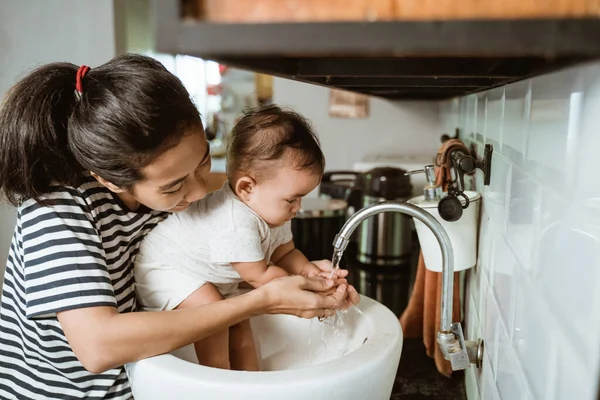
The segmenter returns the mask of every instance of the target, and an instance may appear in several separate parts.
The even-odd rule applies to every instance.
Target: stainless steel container
[[[361,263],[374,265],[400,265],[406,263],[412,253],[412,232],[415,226],[412,218],[403,214],[395,213],[383,213],[370,218],[362,223],[357,238],[358,249],[357,258]],[[361,175],[356,186],[360,188],[362,195],[360,199],[360,209],[376,203],[389,200],[406,201],[412,196],[412,186],[409,178],[401,168],[381,167],[371,170]]]
[[[332,244],[336,235],[342,227],[346,219],[347,204],[345,200],[337,199],[311,198],[306,198],[302,200],[301,207],[292,221],[292,229],[295,246],[310,260],[331,259],[333,250]]]
[[[412,197],[412,185],[409,176],[405,175],[405,170],[399,168],[385,167],[378,167],[363,173],[351,171],[331,171],[324,174],[320,187],[320,194],[331,197],[345,199],[348,203],[349,214],[380,201],[393,200],[405,201]],[[361,228],[356,230],[351,240],[357,243],[357,260],[362,263],[372,265],[403,265],[410,256],[413,250],[412,245],[414,234],[414,223],[411,217],[397,213],[386,213],[375,216],[362,223]]]
[[[361,294],[368,296],[387,306],[393,312],[399,317],[407,306],[409,298],[413,272],[412,261],[408,261],[406,264],[390,266],[374,265],[374,266],[352,263],[346,267],[350,272],[348,280],[357,290]]]

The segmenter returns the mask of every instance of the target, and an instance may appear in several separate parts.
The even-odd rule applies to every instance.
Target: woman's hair
[[[202,128],[200,116],[180,80],[169,72],[157,61],[148,57],[130,54],[118,57],[88,72],[81,81],[81,93],[76,92],[77,65],[67,63],[54,63],[40,67],[21,80],[9,90],[0,107],[0,189],[14,206],[29,197],[39,201],[52,182],[68,186],[75,186],[79,184],[84,171],[91,171],[121,188],[128,189],[144,178],[140,171],[165,150],[178,144],[183,135]]]
[[[234,172],[252,173],[256,176],[264,175],[271,168],[263,162],[283,159],[288,156],[291,164],[298,169],[310,169],[321,175],[325,168],[325,159],[321,149],[319,141],[306,119],[297,113],[274,105],[264,107],[247,110],[244,115],[235,125],[228,138],[227,170],[230,180]]]

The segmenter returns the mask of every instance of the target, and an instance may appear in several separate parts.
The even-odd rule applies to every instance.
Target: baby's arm
[[[255,262],[239,262],[231,264],[237,271],[242,279],[256,288],[261,286],[271,281],[272,280],[280,277],[289,276],[288,272],[282,268],[274,265],[268,266],[265,260]]]
[[[293,241],[290,241],[276,248],[271,258],[272,262],[278,265],[289,273],[293,275],[315,276],[323,273],[324,271],[314,264],[310,262],[300,250],[296,249]]]

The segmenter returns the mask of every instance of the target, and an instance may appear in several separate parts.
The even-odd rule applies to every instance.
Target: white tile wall
[[[494,249],[493,272],[493,294],[499,310],[501,319],[507,329],[511,329],[513,325],[514,307],[515,306],[516,280],[514,276],[517,270],[516,259],[512,251],[506,242],[505,237],[498,235]]]
[[[498,336],[498,357],[496,377],[497,388],[502,399],[526,400],[530,398],[529,392],[525,378],[518,363],[516,355],[507,331],[501,322],[499,323]]]
[[[592,400],[597,397],[600,372],[600,170],[600,63],[590,63],[441,104],[441,124],[448,130],[458,123],[463,141],[474,144],[481,155],[485,143],[494,145],[491,185],[484,188],[481,172],[474,178],[474,187],[483,194],[478,261],[477,267],[469,271],[466,324],[469,339],[485,338],[485,361],[482,370],[470,370],[466,375],[468,399]]]

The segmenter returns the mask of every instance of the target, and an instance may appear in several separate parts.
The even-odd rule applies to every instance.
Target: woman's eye
[[[293,204],[296,200],[297,199],[294,199],[290,200],[286,200],[288,203]]]
[[[180,186],[179,188],[172,191],[166,192],[165,192],[162,194],[169,195],[173,195],[177,193],[181,190],[183,186]]]

